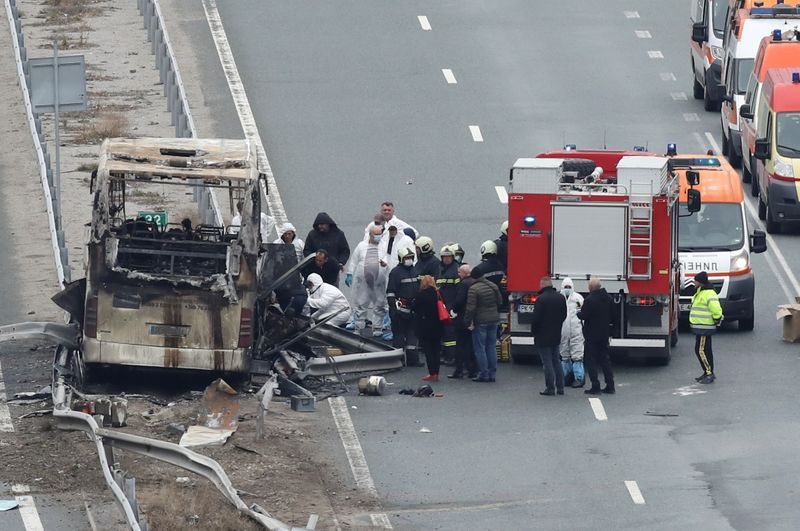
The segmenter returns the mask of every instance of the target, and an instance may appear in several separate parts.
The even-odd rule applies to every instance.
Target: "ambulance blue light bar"
[[[567,151],[575,151],[577,148],[576,144],[567,144],[564,146],[564,150]]]
[[[787,16],[800,15],[800,9],[793,6],[787,6],[784,4],[780,4],[774,7],[754,7],[750,9],[750,15],[760,16],[758,15],[769,16]]]
[[[720,167],[721,165],[720,160],[715,157],[693,157],[691,158],[673,158],[669,160],[669,166],[671,169],[680,168],[705,167]]]
[[[677,145],[674,143],[670,143],[668,144],[667,145],[667,150],[666,155],[669,156],[673,156],[677,155]]]
[[[781,41],[782,39],[782,33],[780,29],[775,29],[777,30],[773,30],[772,34],[774,42],[775,41]]]
[[[793,72],[792,75],[792,83],[800,83],[800,72]]]

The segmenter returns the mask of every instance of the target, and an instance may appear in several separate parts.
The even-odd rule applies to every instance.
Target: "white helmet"
[[[407,248],[402,248],[400,249],[399,249],[397,254],[399,259],[401,262],[406,258],[412,258],[414,257],[414,253],[411,249]]]
[[[450,256],[454,258],[455,254],[451,246],[451,245],[448,244],[441,248],[440,253],[440,257]]]
[[[480,252],[481,256],[490,255],[497,255],[497,246],[494,241],[488,240],[482,244],[480,248]]]
[[[419,249],[422,254],[430,254],[434,252],[434,243],[432,239],[426,236],[420,236],[415,242],[416,247]]]
[[[508,232],[508,219],[501,224],[501,232],[502,234],[507,236]]]

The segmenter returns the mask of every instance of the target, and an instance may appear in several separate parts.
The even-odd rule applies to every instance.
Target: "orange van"
[[[758,183],[755,174],[754,155],[756,135],[756,127],[757,115],[763,84],[769,70],[775,68],[800,67],[800,33],[796,31],[789,31],[779,35],[775,34],[765,37],[761,41],[755,60],[753,70],[748,85],[743,104],[739,110],[741,120],[740,127],[743,176],[743,181],[750,184],[751,196],[758,197]]]

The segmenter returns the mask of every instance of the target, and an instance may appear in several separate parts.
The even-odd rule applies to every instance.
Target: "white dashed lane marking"
[[[588,398],[589,402],[594,414],[596,419],[600,421],[607,421],[608,418],[601,400],[598,398]]]
[[[662,81],[676,81],[676,77],[674,73],[668,72],[664,73],[660,73],[660,77]]]
[[[474,142],[483,142],[483,137],[479,126],[475,125],[470,125],[469,128],[471,134]]]
[[[647,53],[649,58],[654,59],[663,59],[664,57],[663,53],[661,51],[655,50],[649,50]]]
[[[686,101],[689,99],[688,98],[685,92],[671,92],[670,94],[671,98],[675,101]]]
[[[7,398],[5,388],[5,384],[3,378],[2,367],[0,364],[0,432],[13,432],[14,429],[7,403]]]
[[[422,30],[426,31],[430,31],[432,29],[429,21],[427,17],[427,16],[422,15],[424,16],[419,16],[417,17]]]
[[[651,33],[647,30],[635,30],[635,34],[638,38],[643,39],[651,39],[652,37]]]
[[[623,11],[624,16],[629,19],[636,19],[640,18],[638,11]]]
[[[26,494],[30,492],[29,486],[17,484],[12,486],[12,491],[15,495],[15,499],[19,504],[19,513],[26,531],[43,531],[43,526],[34,502],[32,496]]]
[[[626,480],[624,483],[631,497],[632,501],[636,504],[642,505],[646,503],[644,498],[636,481],[632,480]]]
[[[442,69],[442,72],[448,84],[457,84],[457,81],[451,69]]]
[[[497,194],[499,200],[501,204],[507,204],[508,202],[508,194],[506,188],[503,186],[495,186],[495,190]]]
[[[696,113],[683,113],[683,117],[684,121],[689,122],[699,122],[700,118],[698,114]]]

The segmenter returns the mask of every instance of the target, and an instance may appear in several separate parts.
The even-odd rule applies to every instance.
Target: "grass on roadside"
[[[82,123],[81,129],[77,132],[73,139],[74,143],[81,145],[97,144],[101,142],[106,138],[124,137],[128,135],[128,120],[122,113],[114,112],[109,112],[102,115],[96,120],[87,121]]]

